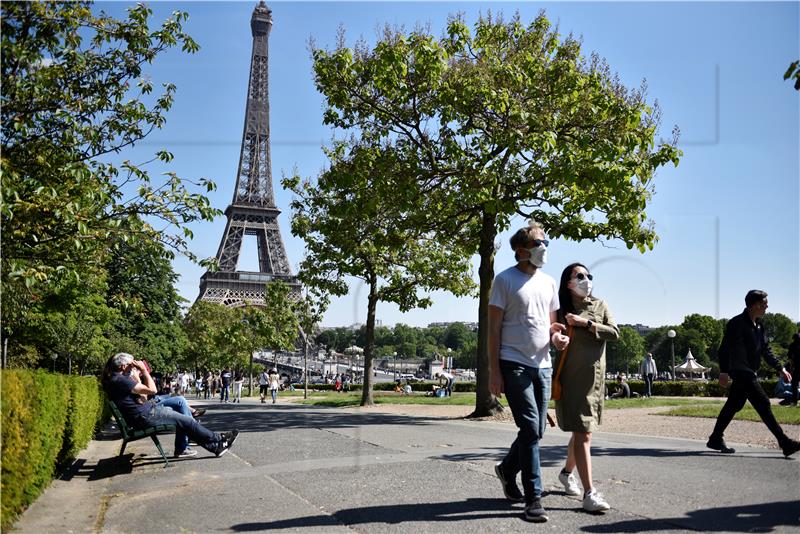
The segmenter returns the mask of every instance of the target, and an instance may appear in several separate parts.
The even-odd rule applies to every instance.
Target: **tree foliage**
[[[782,78],[785,80],[789,79],[794,81],[794,89],[800,91],[800,59],[791,63],[789,67]]]
[[[335,50],[313,49],[315,83],[325,99],[324,123],[354,134],[331,149],[331,168],[338,171],[343,161],[358,161],[358,172],[340,173],[351,189],[323,191],[344,201],[350,201],[358,175],[382,180],[369,189],[370,201],[366,206],[356,203],[350,212],[335,215],[338,224],[348,216],[361,218],[365,207],[377,206],[391,214],[393,224],[432,231],[446,247],[456,246],[481,257],[479,318],[478,383],[475,415],[486,415],[500,406],[488,390],[488,298],[494,274],[495,239],[517,213],[537,219],[551,236],[578,240],[616,238],[642,251],[652,247],[658,238],[644,210],[652,195],[655,170],[669,163],[678,164],[677,131],[671,142],[654,142],[659,122],[659,110],[646,102],[646,86],[634,91],[627,89],[596,54],[584,59],[578,39],[561,37],[542,13],[526,27],[518,16],[507,22],[502,17],[482,16],[472,31],[460,17],[451,17],[444,36],[438,39],[422,29],[407,33],[387,28],[374,47],[361,42],[349,49],[342,38]]]
[[[422,227],[403,223],[402,212],[413,204],[415,191],[404,186],[409,183],[391,171],[395,163],[394,155],[378,147],[353,142],[336,144],[335,148],[327,151],[331,166],[315,180],[303,180],[297,176],[285,178],[282,183],[298,196],[292,203],[292,232],[306,242],[307,254],[300,267],[299,277],[304,283],[327,294],[342,295],[347,293],[346,276],[363,280],[368,289],[364,352],[365,382],[362,392],[362,405],[371,405],[376,307],[379,301],[396,303],[402,311],[431,305],[431,299],[425,292],[445,288],[459,295],[467,294],[474,285],[467,273],[469,261],[458,246],[444,247]],[[416,345],[404,342],[397,347],[405,355],[416,356]]]
[[[157,29],[149,29],[151,10],[142,3],[128,9],[128,19],[118,20],[101,13],[95,16],[89,2],[7,2],[2,5],[2,190],[0,213],[2,217],[3,282],[19,278],[29,287],[46,282],[56,273],[82,274],[87,268],[100,266],[125,243],[160,240],[171,254],[177,251],[191,256],[186,247],[190,232],[185,225],[199,219],[211,220],[217,213],[202,194],[192,192],[178,176],[170,172],[155,181],[143,166],[126,160],[120,164],[112,163],[109,157],[138,142],[165,123],[165,115],[173,104],[175,85],[164,83],[162,94],[156,96],[144,68],[173,46],[193,54],[199,47],[182,29],[188,15],[177,11]],[[160,150],[153,159],[167,164],[173,157],[170,153]],[[209,180],[199,179],[196,184],[209,191],[215,186]]]
[[[636,370],[645,353],[645,341],[637,331],[630,327],[624,326],[620,328],[620,334],[617,342],[606,344],[606,353],[607,369],[613,372],[618,372],[624,370],[628,373]]]
[[[785,348],[791,343],[792,337],[798,330],[796,325],[790,318],[783,314],[779,313],[766,313],[761,320],[767,337],[770,341],[779,345]]]

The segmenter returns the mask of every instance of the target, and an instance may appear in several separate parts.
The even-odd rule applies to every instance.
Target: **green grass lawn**
[[[677,407],[662,414],[665,415],[691,417],[697,417],[716,418],[723,404],[722,402],[713,402],[700,405]],[[773,405],[772,411],[775,416],[777,421],[781,424],[800,424],[800,408],[784,406],[777,406]],[[748,403],[741,411],[736,414],[735,419],[760,422],[761,420],[759,416],[752,406]]]
[[[723,404],[721,401],[701,398],[684,398],[656,397],[607,400],[604,405],[606,409],[675,407],[662,415],[697,417],[716,418]],[[475,393],[454,393],[452,397],[442,398],[428,397],[416,391],[412,396],[405,396],[392,392],[383,392],[377,391],[373,393],[375,404],[415,404],[438,405],[459,405],[470,406],[475,404]],[[282,397],[300,398],[298,402],[306,405],[340,407],[360,405],[361,392],[341,393],[329,391],[309,392],[309,399],[302,399],[303,391],[298,390],[293,392],[280,392]],[[800,424],[800,408],[779,406],[773,406],[773,412],[780,424]],[[736,415],[736,420],[760,421],[759,416],[748,403],[745,408]],[[508,405],[504,396],[500,401],[504,406]],[[551,400],[549,408],[554,408],[554,404]]]

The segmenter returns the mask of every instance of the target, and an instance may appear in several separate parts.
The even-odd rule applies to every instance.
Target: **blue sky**
[[[372,43],[383,24],[404,26],[429,25],[434,35],[441,35],[449,13],[463,12],[469,22],[489,10],[510,16],[518,9],[524,22],[530,22],[542,8],[564,35],[571,32],[583,38],[583,54],[600,53],[628,86],[637,87],[646,78],[650,102],[657,99],[662,109],[661,137],[669,138],[673,125],[679,125],[684,156],[678,168],[664,167],[656,177],[656,194],[647,210],[661,239],[653,251],[643,254],[627,250],[622,243],[552,241],[545,271],[557,278],[564,266],[578,260],[589,266],[595,276],[595,294],[608,302],[618,322],[657,325],[678,323],[690,312],[728,318],[742,311],[745,291],[756,287],[769,292],[770,309],[800,321],[800,94],[781,78],[789,63],[800,57],[800,8],[798,3],[692,2],[458,2],[269,2],[274,22],[270,39],[270,83],[273,180],[287,254],[295,272],[304,254],[304,244],[290,234],[290,195],[279,187],[281,175],[297,168],[302,176],[315,176],[325,163],[321,147],[332,135],[322,124],[322,99],[314,90],[308,46],[309,37],[324,49],[334,47],[338,26],[345,27],[348,46],[361,36]],[[254,2],[152,2],[157,22],[177,8],[191,14],[186,28],[202,48],[193,56],[171,53],[159,59],[148,71],[155,82],[172,81],[179,87],[164,130],[152,134],[124,157],[141,161],[162,147],[174,152],[175,159],[168,167],[187,180],[205,175],[219,184],[211,203],[223,210],[231,202],[241,140],[251,45],[249,22]],[[403,314],[393,305],[379,304],[378,317],[386,326],[400,322],[420,327],[436,321],[477,321],[477,301],[436,293],[433,307]],[[322,324],[340,327],[366,320],[366,291],[355,280],[348,296],[333,301]],[[196,224],[191,250],[202,257],[215,255],[225,226],[224,215],[212,223]],[[202,270],[182,258],[173,263],[181,278],[177,289],[190,302],[197,297]],[[496,271],[512,265],[508,231],[501,233]],[[255,243],[246,241],[241,255],[239,270],[255,270]],[[127,3],[98,3],[97,7],[119,16]],[[512,230],[524,224],[522,219],[512,222]]]

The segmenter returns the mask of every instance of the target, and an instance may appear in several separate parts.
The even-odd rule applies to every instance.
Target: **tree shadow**
[[[398,524],[409,521],[422,522],[457,522],[467,520],[515,518],[521,516],[522,508],[510,509],[508,503],[505,499],[471,498],[462,501],[426,503],[395,504],[342,509],[330,515],[324,514],[268,522],[242,523],[230,526],[232,530],[239,532],[333,526],[367,524]]]
[[[640,518],[606,524],[585,526],[580,529],[586,532],[599,533],[623,532],[627,533],[663,530],[665,522],[682,528],[706,532],[771,532],[780,527],[789,527],[800,528],[800,500],[750,505],[701,509],[689,512],[682,517],[650,519]]]
[[[212,430],[227,430],[235,428],[242,432],[254,431],[263,432],[290,429],[304,429],[309,428],[330,429],[388,425],[428,425],[441,422],[440,418],[385,413],[349,412],[334,408],[320,407],[310,407],[303,405],[284,405],[275,406],[270,404],[242,405],[224,404],[220,406],[211,407],[203,417],[202,424]]]

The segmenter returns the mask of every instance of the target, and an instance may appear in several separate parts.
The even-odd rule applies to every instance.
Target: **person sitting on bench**
[[[634,392],[632,393],[629,385],[621,375],[617,376],[618,387],[617,391],[610,396],[611,399],[624,398],[639,397],[639,394]]]
[[[238,434],[238,429],[230,432],[216,433],[204,427],[191,416],[176,411],[162,402],[156,402],[152,400],[143,401],[141,396],[153,395],[158,391],[145,363],[134,359],[132,355],[125,353],[117,353],[107,362],[103,375],[103,386],[109,399],[115,404],[129,425],[139,429],[160,424],[176,425],[174,457],[194,456],[197,452],[188,449],[188,442],[190,438],[200,446],[219,457],[226,453],[232,446]],[[131,372],[138,373],[141,382],[130,376]]]

